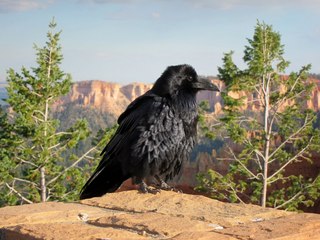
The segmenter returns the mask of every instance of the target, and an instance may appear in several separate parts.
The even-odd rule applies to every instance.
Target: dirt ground
[[[200,239],[204,240],[218,239],[259,240],[268,239],[289,240],[320,239],[320,214],[294,213],[271,209],[266,209],[253,205],[223,203],[202,196],[163,191],[157,194],[142,194],[133,190],[108,194],[102,197],[84,200],[77,203],[66,203],[52,202],[18,206],[0,208],[0,240],[12,239],[16,240],[45,239],[98,239],[102,240],[135,239]]]

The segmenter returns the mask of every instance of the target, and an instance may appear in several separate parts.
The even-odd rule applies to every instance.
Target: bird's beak
[[[219,88],[214,84],[207,78],[203,77],[198,77],[197,82],[194,82],[193,85],[194,88],[200,90],[205,90],[216,91],[220,92]]]

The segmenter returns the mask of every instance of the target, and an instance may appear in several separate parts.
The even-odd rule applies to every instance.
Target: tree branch
[[[43,120],[33,115],[32,116],[35,120],[41,122],[45,122]]]
[[[59,146],[61,143],[59,143],[57,144],[52,146],[47,149],[50,150]]]
[[[38,189],[38,185],[35,183],[24,179],[16,178],[15,176],[14,180],[27,183],[37,187]]]
[[[288,204],[294,200],[300,195],[302,194],[302,191],[300,191],[297,193],[291,198],[285,202],[273,208],[278,209],[279,209],[283,207]]]
[[[34,112],[39,113],[44,117],[45,117],[45,115],[42,111],[38,110],[34,110]]]
[[[57,133],[56,133],[50,136],[49,139],[50,139],[56,136],[61,135],[72,135],[72,132],[59,132]]]
[[[293,133],[278,146],[269,156],[270,160],[272,158],[274,154],[278,151],[287,143],[304,129],[308,123],[308,116],[306,116],[304,124],[295,132]],[[272,162],[271,160],[270,162]]]
[[[23,196],[22,197],[22,193],[21,195],[17,190],[12,187],[7,183],[5,183],[8,188],[13,192],[18,195],[21,199],[30,204],[34,203],[33,202]]]
[[[250,175],[255,179],[260,179],[256,176],[258,175],[256,175],[245,166],[236,156],[230,147],[229,145],[228,148],[230,152],[233,156],[233,159],[237,161],[245,170]]]
[[[239,201],[240,202],[243,204],[245,204],[243,200],[239,197],[237,193],[238,193],[232,186],[231,184],[228,184],[229,187],[232,191],[236,197]]]
[[[48,186],[49,185],[54,182],[65,173],[70,169],[75,166],[81,161],[91,152],[97,148],[96,146],[90,149],[84,154],[76,161],[73,164],[66,168],[55,177],[49,181],[48,181],[46,185]]]
[[[28,164],[37,168],[38,166],[32,162],[25,160],[24,160],[21,158],[17,156],[17,158],[20,162]]]
[[[308,148],[313,137],[311,137],[308,144],[302,149],[301,149],[299,153],[298,153],[289,160],[281,167],[273,174],[267,178],[267,180],[271,179],[278,174],[288,165],[302,155]]]
[[[263,158],[262,159],[264,162],[264,157],[261,153],[261,152],[255,149],[254,151],[256,155],[256,161],[258,165],[260,170],[262,170],[262,166],[260,161],[259,156]]]

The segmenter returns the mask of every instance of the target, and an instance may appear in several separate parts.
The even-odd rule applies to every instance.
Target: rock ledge
[[[158,194],[141,194],[136,191],[128,191],[108,194],[103,197],[84,200],[79,203],[66,203],[52,202],[0,208],[0,240],[61,239],[98,239],[102,240],[139,239],[186,239],[253,240],[274,239],[289,240],[320,239],[320,214],[300,214],[271,209],[264,209],[254,205],[232,204],[224,203],[201,196],[162,191]]]

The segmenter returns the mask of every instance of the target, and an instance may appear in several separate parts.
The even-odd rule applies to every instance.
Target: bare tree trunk
[[[264,152],[263,173],[263,186],[261,198],[261,205],[262,207],[266,207],[267,196],[267,192],[268,184],[267,186],[268,180],[268,167],[269,161],[270,141],[270,137],[269,118],[269,114],[270,108],[269,104],[270,88],[269,83],[270,85],[270,76],[264,76],[264,105],[264,126],[265,138],[264,136],[265,141]]]
[[[45,174],[45,168],[43,165],[40,169],[40,181],[41,197],[41,202],[45,202],[46,200],[46,189]]]
[[[47,198],[46,186],[45,173],[45,164],[47,160],[46,158],[45,160],[42,167],[41,165],[40,172],[40,180],[41,198],[41,202],[46,202]],[[45,126],[44,131],[44,136],[46,140],[48,133],[47,134],[47,129],[49,110],[49,99],[46,99],[45,107],[44,122]],[[52,53],[52,45],[49,52],[48,66],[47,73],[47,80],[48,82],[51,74]],[[45,148],[47,148],[47,144],[45,144]]]
[[[265,159],[263,165],[263,187],[261,199],[261,205],[262,207],[266,207],[267,194],[267,190],[268,186],[267,187],[268,179],[268,174],[269,154],[270,140],[269,136],[266,136],[265,142],[266,140],[265,151],[264,150]]]
[[[47,196],[46,189],[45,168],[45,164],[47,160],[46,158],[45,161],[41,164],[43,164],[40,168],[40,188],[41,202],[46,202]],[[46,138],[48,134],[47,131],[48,117],[49,105],[48,98],[46,101],[45,107],[44,122],[45,126],[44,131],[44,137]],[[47,145],[46,142],[44,148],[47,148]]]

